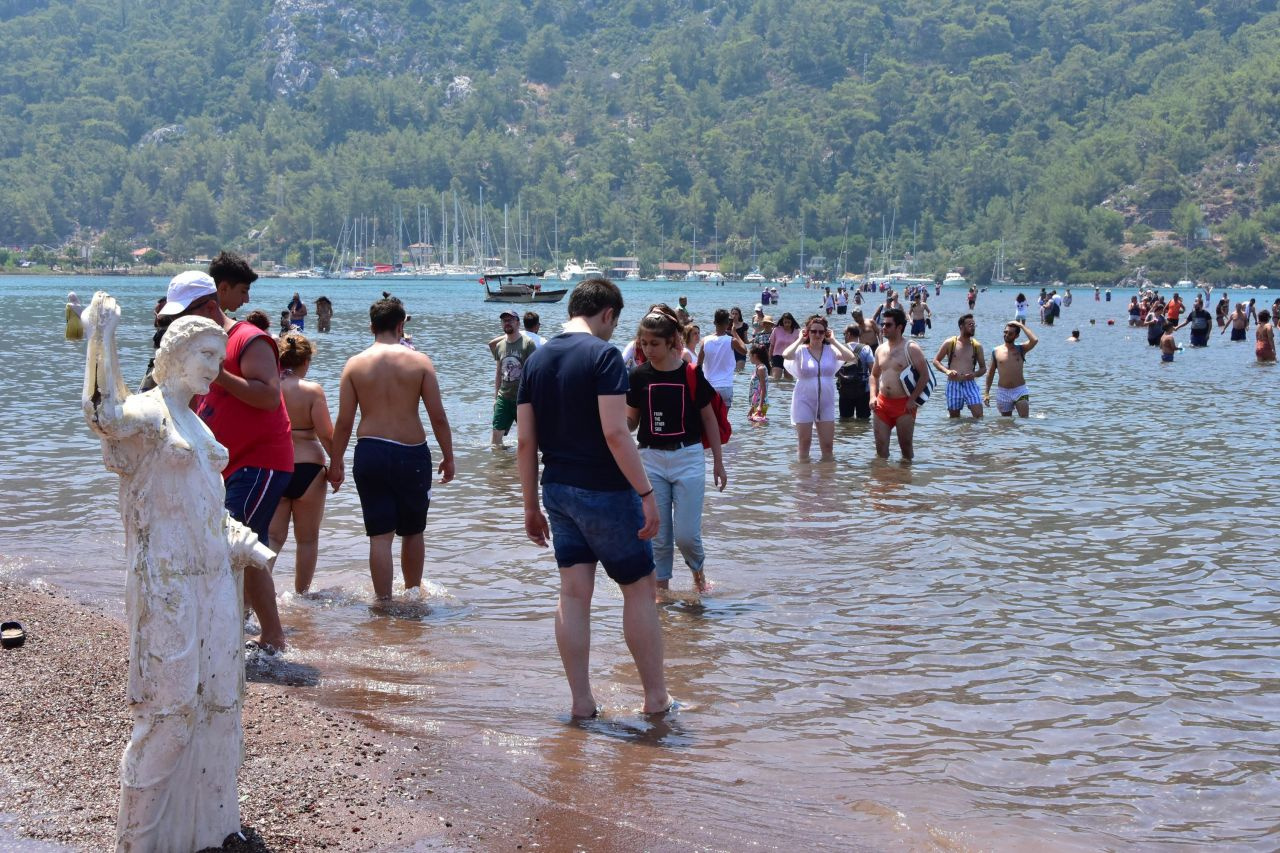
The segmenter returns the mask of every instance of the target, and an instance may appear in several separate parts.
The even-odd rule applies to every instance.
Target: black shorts
[[[353,475],[360,501],[366,534],[371,537],[394,532],[402,537],[424,532],[430,500],[432,458],[427,442],[416,445],[406,445],[380,438],[360,437],[354,453]]]
[[[780,355],[773,355],[770,359],[770,366],[776,368],[783,369],[784,363],[784,358]]]

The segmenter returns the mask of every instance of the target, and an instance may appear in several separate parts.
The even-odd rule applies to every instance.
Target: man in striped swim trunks
[[[972,314],[964,314],[958,320],[959,334],[944,341],[933,361],[933,365],[947,375],[946,402],[950,417],[958,418],[965,405],[969,408],[973,417],[979,419],[983,416],[982,397],[976,379],[986,374],[986,365],[982,345],[973,338],[976,328],[976,323]]]
[[[1011,416],[1015,409],[1020,417],[1029,417],[1029,390],[1025,382],[1024,369],[1026,355],[1039,343],[1036,335],[1022,323],[1014,321],[1006,324],[1004,331],[1004,343],[994,349],[992,366],[987,375],[984,402],[990,404],[990,390],[994,378],[999,374],[999,384],[997,388],[996,407],[1002,416]],[[1025,344],[1016,343],[1021,333],[1025,333],[1028,338]]]

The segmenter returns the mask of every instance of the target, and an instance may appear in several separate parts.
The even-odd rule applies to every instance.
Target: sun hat
[[[174,277],[169,283],[165,303],[157,313],[161,316],[172,316],[186,311],[192,303],[205,296],[216,295],[217,291],[214,281],[209,275],[200,271],[186,271]]]

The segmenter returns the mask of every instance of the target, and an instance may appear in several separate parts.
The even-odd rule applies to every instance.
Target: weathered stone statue
[[[188,406],[193,395],[204,393],[218,374],[227,337],[216,324],[198,317],[179,318],[166,332],[155,359],[156,389],[130,396],[121,374],[114,340],[121,313],[113,297],[99,291],[83,315],[89,336],[82,402],[88,425],[101,437],[105,466],[120,475],[119,505],[125,531],[127,569],[126,608],[130,631],[128,698],[134,719],[133,735],[123,755],[117,851],[193,851],[217,845],[240,828],[236,776],[242,760],[243,632],[240,575],[245,565],[265,565],[271,554],[252,533],[225,513],[222,474],[228,454]]]

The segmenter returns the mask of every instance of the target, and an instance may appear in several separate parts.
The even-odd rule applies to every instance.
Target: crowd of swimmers
[[[934,321],[924,286],[903,294],[908,307],[890,287],[869,317],[863,290],[827,292],[802,323],[789,311],[773,319],[762,300],[747,319],[737,307],[714,309],[706,333],[690,314],[687,299],[649,305],[624,348],[610,344],[624,307],[620,290],[606,279],[592,278],[574,288],[563,333],[545,339],[536,312],[498,311],[499,334],[487,342],[494,364],[491,443],[497,447],[515,426],[526,534],[539,546],[551,543],[562,578],[555,630],[577,717],[596,713],[587,673],[590,604],[597,562],[623,589],[624,629],[644,685],[646,713],[672,707],[662,676],[661,639],[655,605],[669,596],[677,551],[691,574],[695,596],[711,589],[701,531],[709,454],[713,487],[723,491],[728,481],[723,449],[735,400],[735,374],[747,372],[746,423],[766,425],[775,384],[790,383],[790,417],[800,461],[809,461],[815,434],[822,459],[832,458],[837,419],[871,420],[877,457],[887,458],[894,434],[903,460],[912,460],[915,419],[941,376],[948,416],[981,418],[992,400],[1001,416],[1029,416],[1030,398],[1024,364],[1040,339],[1026,324],[1027,299],[1019,293],[999,344],[988,352],[975,337],[976,322],[970,309],[930,358],[919,343]],[[402,301],[386,293],[369,308],[370,346],[348,359],[342,371],[336,418],[321,386],[307,378],[316,349],[304,333],[308,309],[296,292],[281,317],[278,339],[265,312],[251,311],[240,323],[228,316],[246,303],[256,275],[242,257],[223,252],[206,271],[176,275],[156,308],[156,345],[171,321],[181,316],[205,316],[228,331],[227,359],[209,394],[193,404],[231,459],[224,473],[227,511],[278,553],[292,533],[296,548],[294,589],[307,594],[314,578],[326,495],[346,482],[345,455],[355,431],[353,474],[368,542],[374,596],[384,601],[393,595],[393,543],[400,538],[400,570],[408,596],[420,595],[425,556],[424,535],[433,479],[446,483],[455,476],[452,435],[432,360],[414,348],[404,329],[409,318]],[[1173,334],[1189,325],[1192,346],[1207,346],[1214,322],[1198,293],[1192,307],[1149,291],[1132,299],[1129,324],[1144,327],[1167,361],[1177,349]],[[1231,308],[1224,294],[1215,324],[1238,341],[1254,322],[1258,361],[1275,361],[1273,308],[1255,311],[1252,301]],[[247,571],[244,590],[262,628],[257,644],[270,652],[286,647],[270,572]],[[1072,297],[1041,291],[1041,322],[1050,326]],[[333,305],[324,296],[316,301],[317,331],[329,331]],[[440,459],[427,446],[421,414],[425,408]],[[831,318],[847,314],[849,322],[835,329]]]

